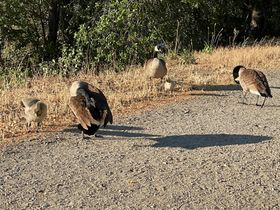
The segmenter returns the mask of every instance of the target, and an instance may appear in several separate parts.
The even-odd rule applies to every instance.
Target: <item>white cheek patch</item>
[[[258,91],[254,90],[250,90],[249,89],[250,93],[261,96],[261,95]]]
[[[158,46],[155,46],[154,49],[155,52],[159,52]]]

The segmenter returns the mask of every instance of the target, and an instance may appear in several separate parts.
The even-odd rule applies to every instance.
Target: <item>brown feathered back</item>
[[[90,97],[92,97],[96,103],[95,104],[97,109],[102,110],[104,110],[105,116],[101,118],[104,118],[104,127],[106,126],[108,122],[113,123],[113,116],[109,106],[107,100],[105,96],[101,90],[91,85],[88,85],[89,89]]]
[[[113,118],[112,113],[107,102],[107,100],[102,91],[95,87],[85,82],[81,81],[77,81],[71,84],[70,93],[71,97],[70,98],[69,105],[74,114],[77,118],[83,129],[87,130],[90,129],[92,124],[99,126],[102,125],[106,126],[108,122],[113,123]]]
[[[83,96],[79,95],[77,96],[70,97],[69,106],[73,112],[76,117],[77,117],[78,121],[85,130],[88,130],[88,126],[89,127],[94,123],[100,123],[93,119],[89,109],[87,108],[85,99]]]
[[[251,69],[247,69],[243,68],[245,69],[240,70],[239,77],[240,84],[242,88],[244,91],[248,91],[254,94],[263,96],[264,97],[272,97],[270,88],[267,80],[265,75],[260,71]]]

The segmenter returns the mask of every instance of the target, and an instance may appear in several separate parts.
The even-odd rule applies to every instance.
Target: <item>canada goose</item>
[[[144,67],[146,75],[151,79],[152,78],[160,78],[162,82],[162,78],[167,74],[167,70],[165,61],[162,59],[158,58],[158,53],[160,52],[165,53],[166,49],[165,45],[159,44],[154,47],[153,57],[147,60],[145,63]]]
[[[104,95],[101,90],[83,81],[76,81],[71,84],[70,90],[70,96],[69,105],[72,111],[80,124],[78,125],[78,129],[82,131],[82,138],[84,138],[84,134],[90,135],[94,135],[101,125],[102,126],[106,127],[108,122],[113,123],[113,117],[105,96]]]
[[[24,116],[26,120],[27,124],[27,128],[29,128],[30,127],[32,122],[36,122],[37,124],[37,128],[42,125],[42,121],[46,118],[47,114],[47,105],[38,99],[34,98],[25,98],[21,100],[21,104],[24,108],[25,106],[25,114]]]
[[[256,105],[259,106],[258,102],[259,96],[265,97],[261,107],[263,107],[266,99],[267,97],[271,97],[272,99],[271,91],[267,80],[265,75],[260,71],[258,70],[248,69],[243,66],[239,65],[240,66],[236,66],[233,70],[233,76],[236,83],[241,85],[241,86],[243,90],[243,103],[245,98],[246,100],[246,95],[249,91],[253,94],[257,95],[257,100]]]

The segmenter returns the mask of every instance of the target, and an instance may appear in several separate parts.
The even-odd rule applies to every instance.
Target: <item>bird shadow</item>
[[[106,128],[112,130],[143,130],[145,129],[141,127],[131,126],[124,125],[118,124],[119,125],[112,124],[114,125],[107,125]]]
[[[230,91],[241,90],[241,89],[240,85],[195,85],[191,87],[193,88],[191,89],[196,90],[213,91]]]
[[[137,131],[144,131],[144,128],[140,127],[123,125],[118,124],[120,125],[107,125],[107,127],[105,128],[101,127],[97,132],[98,135],[121,137],[139,138],[140,137],[158,137],[159,135],[150,134],[139,132],[134,132]],[[82,132],[77,128],[77,125],[73,125],[69,127],[68,127],[63,130],[63,132],[67,132],[79,134]]]
[[[228,95],[222,94],[213,93],[205,92],[201,92],[199,93],[192,93],[189,95],[196,96],[216,96],[219,97],[226,96]]]
[[[280,89],[280,87],[272,86],[269,87],[272,89]]]
[[[269,102],[265,103],[265,104],[262,108],[261,105],[262,102],[259,102],[259,105],[256,105],[256,103],[250,102],[245,102],[245,103],[241,101],[239,101],[236,103],[242,105],[246,106],[255,107],[260,109],[264,109],[266,107],[280,107],[280,105],[274,104],[269,104]]]
[[[158,142],[151,146],[154,147],[178,147],[188,149],[193,149],[206,147],[223,146],[232,145],[253,144],[272,139],[272,137],[266,136],[241,135],[233,134],[206,134],[204,135],[178,135],[162,137],[153,139],[153,140]]]

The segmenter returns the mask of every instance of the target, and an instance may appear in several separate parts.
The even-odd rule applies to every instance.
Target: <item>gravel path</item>
[[[272,88],[273,98],[267,100],[265,107],[261,109],[255,105],[256,96],[247,97],[251,105],[239,104],[241,93],[237,86],[211,86],[212,92],[205,91],[205,95],[190,97],[184,101],[163,106],[157,109],[149,110],[134,116],[116,119],[115,124],[106,129],[99,132],[104,138],[93,138],[82,141],[76,128],[67,128],[64,132],[37,137],[20,144],[7,146],[1,151],[0,162],[0,209],[130,209],[264,209],[280,209],[280,123],[279,118],[280,88],[277,84],[280,79],[279,73],[269,72],[267,76]]]

